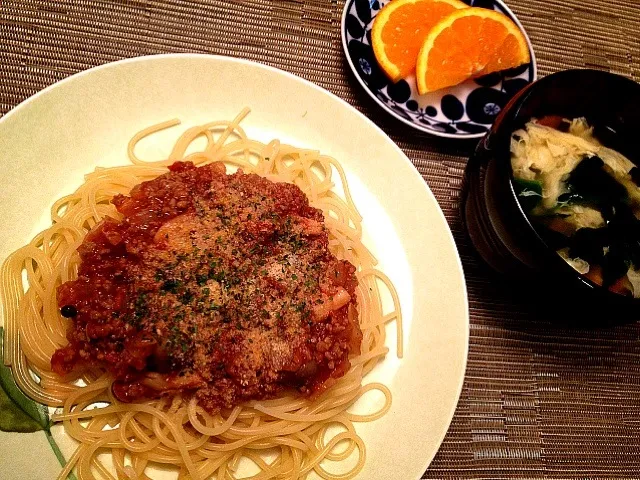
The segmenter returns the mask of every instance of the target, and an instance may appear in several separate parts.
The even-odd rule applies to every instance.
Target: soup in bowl
[[[640,312],[640,175],[638,168],[640,120],[640,85],[621,76],[593,70],[569,70],[547,76],[523,90],[502,111],[490,132],[479,144],[467,167],[461,207],[464,222],[472,242],[482,258],[498,272],[527,280],[536,289],[560,294],[564,299],[579,300],[584,304],[616,305]]]

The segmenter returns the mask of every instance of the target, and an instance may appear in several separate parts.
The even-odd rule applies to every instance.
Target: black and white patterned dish
[[[521,24],[508,7],[500,0],[461,0],[471,6],[492,9],[505,14],[518,26],[525,36],[531,56],[531,62],[516,68],[469,80],[459,85],[423,95],[418,94],[414,76],[392,83],[378,65],[371,44],[371,30],[375,16],[389,0],[347,0],[344,8],[341,27],[343,47],[349,64],[356,77],[367,93],[386,111],[409,126],[434,135],[453,138],[475,138],[483,136],[490,128],[497,115],[513,95],[528,84],[536,80],[536,63],[532,45]]]

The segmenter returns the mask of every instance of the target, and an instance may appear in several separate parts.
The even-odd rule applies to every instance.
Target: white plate
[[[0,119],[0,204],[3,210],[0,222],[0,261],[48,224],[48,210],[54,199],[74,190],[94,167],[126,164],[126,142],[140,128],[169,118],[180,117],[186,126],[212,119],[231,119],[246,105],[253,111],[243,124],[249,135],[265,140],[276,137],[296,145],[316,149],[333,156],[345,166],[355,200],[364,218],[365,242],[379,258],[381,267],[397,286],[405,319],[405,358],[397,360],[392,336],[388,339],[392,352],[365,380],[383,380],[393,391],[393,405],[389,413],[378,421],[356,426],[367,446],[367,463],[359,479],[418,479],[434,457],[451,421],[463,383],[468,343],[468,306],[461,264],[449,228],[435,198],[406,156],[381,130],[345,102],[318,87],[291,74],[248,61],[223,57],[187,54],[136,58],[98,67],[76,75],[43,90]],[[42,434],[0,434],[0,457],[4,471],[13,471],[12,478],[52,478],[59,469]],[[60,428],[54,434],[68,455],[71,445]],[[162,153],[162,143],[147,143],[148,153]]]

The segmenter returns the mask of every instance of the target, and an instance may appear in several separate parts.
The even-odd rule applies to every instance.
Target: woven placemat
[[[295,73],[338,95],[377,122],[408,155],[433,190],[454,232],[466,273],[471,309],[471,337],[468,368],[460,402],[448,434],[424,478],[640,478],[640,324],[601,330],[572,330],[556,326],[531,308],[535,299],[519,300],[477,260],[462,231],[457,211],[463,169],[474,142],[452,141],[415,133],[387,116],[363,92],[347,69],[341,46],[339,29],[343,0],[218,0],[198,1],[0,0],[0,115],[52,83],[84,69],[123,58],[159,53],[180,52],[213,53],[248,58]],[[507,2],[528,31],[537,54],[540,76],[571,67],[588,67],[611,71],[640,81],[640,0],[511,0]]]

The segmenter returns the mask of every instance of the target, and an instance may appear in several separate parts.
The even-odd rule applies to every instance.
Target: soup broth
[[[584,118],[566,119],[559,117],[546,117],[526,123],[525,127],[513,133],[511,139],[511,162],[514,179],[514,188],[523,209],[542,237],[568,264],[595,284],[603,286],[616,293],[640,298],[640,169],[622,154],[604,145],[594,136],[593,129]]]

